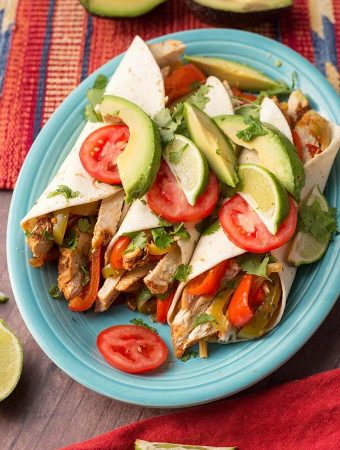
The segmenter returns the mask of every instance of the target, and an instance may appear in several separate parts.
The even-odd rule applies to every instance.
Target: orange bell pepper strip
[[[237,87],[233,86],[231,88],[233,95],[240,98],[251,102],[256,101],[257,97],[256,95],[245,93],[238,89]]]
[[[227,260],[218,264],[208,271],[200,275],[189,282],[186,288],[188,294],[193,295],[200,295],[207,296],[214,295],[218,289],[221,280],[227,268],[229,261]]]
[[[115,243],[110,256],[110,264],[112,268],[118,270],[123,269],[123,260],[122,258],[124,253],[131,241],[130,237],[125,236],[121,236]]]
[[[202,84],[206,81],[206,77],[204,73],[192,63],[181,66],[173,71],[166,77],[164,81],[165,91],[166,96],[168,96],[168,103],[172,103],[173,101],[194,91],[194,85],[198,83]]]
[[[292,132],[293,142],[296,148],[298,156],[302,162],[303,157],[303,153],[302,144],[299,134],[293,129]]]
[[[235,291],[229,304],[227,312],[228,318],[231,324],[236,327],[241,327],[247,324],[253,317],[254,313],[250,305],[249,299],[249,295],[254,276],[246,273],[242,279],[239,284]]]
[[[91,254],[91,259],[90,280],[87,286],[83,290],[80,295],[73,297],[69,302],[68,306],[71,311],[78,312],[88,310],[92,306],[96,299],[98,293],[101,275],[101,262],[102,244]]]
[[[172,291],[166,299],[164,300],[157,298],[157,305],[156,314],[157,322],[162,323],[166,323],[168,311],[169,311],[170,307],[176,291],[176,288],[172,290]]]

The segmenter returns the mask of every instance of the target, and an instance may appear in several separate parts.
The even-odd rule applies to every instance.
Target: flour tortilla
[[[190,263],[192,267],[192,272],[185,283],[181,283],[177,290],[171,307],[168,314],[168,322],[170,325],[175,315],[176,305],[180,299],[184,288],[189,281],[223,261],[240,255],[246,252],[233,244],[228,238],[220,227],[216,232],[211,235],[201,237],[194,252]],[[316,183],[322,192],[324,190],[330,171],[340,145],[340,127],[334,123],[330,123],[331,129],[331,141],[329,145],[323,152],[312,159],[305,164],[306,181],[305,186],[302,191],[301,199],[304,200]],[[278,262],[282,264],[283,270],[279,273],[282,289],[282,300],[280,310],[270,329],[274,328],[281,320],[285,307],[288,296],[296,274],[296,268],[289,266],[286,258],[290,244],[290,241],[283,246],[271,252]],[[253,151],[248,151],[244,148],[242,158],[246,161],[258,162]],[[223,341],[218,343],[228,343]]]
[[[79,159],[79,151],[83,142],[93,131],[106,125],[102,123],[95,123],[87,122],[69,154],[51,182],[47,187],[36,203],[22,220],[21,225],[31,219],[62,209],[77,205],[85,204],[100,200],[113,195],[121,190],[121,187],[98,182],[85,171]],[[117,69],[110,80],[106,88],[105,94],[123,97],[138,105],[151,117],[165,105],[164,83],[161,72],[148,46],[138,35],[134,39]],[[62,194],[48,198],[49,193],[54,192],[59,185],[66,185],[73,191],[80,192],[76,198],[67,199]]]

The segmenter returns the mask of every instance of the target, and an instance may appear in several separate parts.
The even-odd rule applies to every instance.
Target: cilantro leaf
[[[69,250],[74,250],[77,246],[79,236],[78,236],[77,232],[73,229],[70,229],[64,237],[63,244],[62,242],[62,247],[67,248],[71,249]]]
[[[93,227],[89,219],[85,218],[80,218],[77,223],[78,227],[81,232],[88,232],[86,233],[92,232]]]
[[[166,144],[170,142],[174,139],[174,136],[178,127],[178,122],[174,121],[172,117],[169,109],[163,108],[155,115],[153,119],[158,128],[162,142]]]
[[[138,304],[140,302],[144,303],[153,297],[154,293],[153,295],[150,290],[145,286],[144,285],[138,293],[136,299]]]
[[[148,329],[156,334],[158,334],[157,329],[151,326],[150,326],[143,321],[143,319],[137,318],[133,318],[135,319],[131,319],[130,322],[131,323],[134,325],[143,327],[144,328]]]
[[[53,234],[52,234],[45,229],[44,231],[43,229],[42,236],[45,238],[43,239],[54,241],[54,237]]]
[[[201,234],[204,236],[209,235],[211,235],[218,231],[220,228],[220,224],[219,220],[217,220],[212,223],[206,228],[203,230]]]
[[[174,240],[173,237],[168,234],[165,228],[161,227],[163,228],[155,228],[151,230],[152,237],[155,244],[158,248],[163,249],[167,248],[168,247],[172,244]]]
[[[172,280],[183,281],[183,282],[187,280],[188,277],[192,271],[192,266],[187,264],[180,264],[177,268],[172,278]]]
[[[267,266],[270,261],[270,256],[268,255],[255,254],[249,253],[245,253],[247,254],[242,255],[237,258],[237,262],[241,269],[247,273],[267,278]]]
[[[169,162],[175,165],[179,164],[179,163],[183,156],[184,152],[188,149],[189,145],[190,144],[185,144],[185,145],[176,151],[173,151],[169,153]]]
[[[6,303],[9,299],[9,297],[3,293],[1,291],[0,294],[0,303]]]
[[[103,98],[104,93],[106,86],[108,82],[108,78],[105,75],[99,74],[96,79],[94,83],[93,87],[88,90],[86,95],[89,103],[85,107],[84,112],[84,116],[88,121],[93,122],[97,122],[102,121],[100,114],[95,111],[96,105],[100,104]]]
[[[127,253],[139,248],[142,249],[146,248],[147,242],[147,236],[145,232],[143,231],[138,231],[140,232],[125,233],[124,235],[129,237],[131,240],[130,244],[129,244],[124,253]]]
[[[57,189],[54,191],[50,192],[47,196],[47,198],[50,198],[58,195],[62,195],[68,200],[72,198],[75,198],[79,196],[79,191],[72,191],[68,186],[64,185],[58,185]]]
[[[176,237],[178,237],[185,240],[190,239],[190,234],[186,229],[183,222],[176,227],[170,234]]]
[[[249,116],[245,118],[245,122],[248,126],[243,130],[237,131],[236,136],[240,139],[244,140],[246,142],[252,141],[255,137],[268,134],[267,133],[267,132],[263,127],[259,119],[256,118],[252,116]]]
[[[189,97],[188,102],[203,110],[205,106],[210,100],[206,95],[209,92],[210,86],[206,85],[201,85],[197,91]]]
[[[195,328],[200,325],[208,323],[214,323],[215,321],[215,319],[213,315],[205,313],[203,313],[195,318],[193,326],[193,328]]]
[[[51,286],[51,288],[49,290],[49,295],[53,298],[61,298],[62,294],[58,286],[59,285],[54,285],[56,286]]]
[[[299,214],[299,228],[303,231],[310,234],[317,240],[320,242],[326,242],[330,240],[332,234],[337,231],[336,208],[331,208],[327,211],[322,211],[321,207],[319,202],[315,199],[313,203],[309,206],[305,204],[301,207]]]
[[[87,285],[88,284],[90,280],[90,276],[88,268],[86,264],[82,264],[80,267],[81,272],[82,272],[84,277],[83,278],[82,285],[83,287]]]
[[[198,352],[189,350],[186,350],[181,358],[180,358],[182,362],[186,362],[192,358],[196,358],[198,356]]]

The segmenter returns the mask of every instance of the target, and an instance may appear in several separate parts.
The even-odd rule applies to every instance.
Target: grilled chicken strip
[[[137,248],[133,250],[126,253],[122,255],[123,265],[124,269],[128,270],[132,270],[138,266],[145,264],[145,260],[146,256],[144,252],[141,248]]]
[[[36,224],[33,229],[31,233],[27,239],[27,243],[30,248],[32,252],[34,257],[41,257],[45,256],[54,245],[53,236],[53,229],[50,218],[46,216],[44,216],[37,219]]]
[[[161,259],[152,272],[149,273],[144,279],[145,284],[153,294],[162,294],[166,292],[169,288],[173,276],[176,271],[177,267],[181,264],[181,253],[180,249],[178,245],[174,245],[168,253]]]
[[[162,68],[165,66],[170,66],[178,62],[185,49],[185,45],[181,41],[175,40],[166,40],[166,41],[158,43],[151,44],[149,47],[158,65]]]
[[[92,242],[92,247],[96,248],[102,243],[106,246],[116,232],[119,224],[124,204],[124,192],[123,190],[109,197],[102,200],[99,210],[96,224],[94,228],[94,232]]]
[[[115,277],[110,277],[105,280],[102,287],[100,288],[95,305],[95,312],[103,312],[107,310],[120,294],[120,292],[116,290],[117,285],[122,275]]]
[[[81,268],[82,266],[87,264],[92,234],[80,232],[78,234],[77,245],[75,249],[64,248],[60,247],[60,255],[58,265],[58,286],[67,300],[78,294],[84,288],[84,272]]]
[[[155,263],[149,263],[143,266],[137,267],[130,272],[126,272],[120,280],[116,287],[116,290],[122,292],[130,292],[134,291],[138,289],[142,283],[143,278],[155,267]]]

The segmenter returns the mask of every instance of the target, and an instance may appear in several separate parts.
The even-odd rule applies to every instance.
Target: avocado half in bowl
[[[201,21],[215,25],[226,26],[237,28],[248,25],[252,26],[257,25],[261,22],[268,21],[280,16],[289,10],[293,3],[293,0],[208,0],[186,0],[187,5],[192,11]]]

